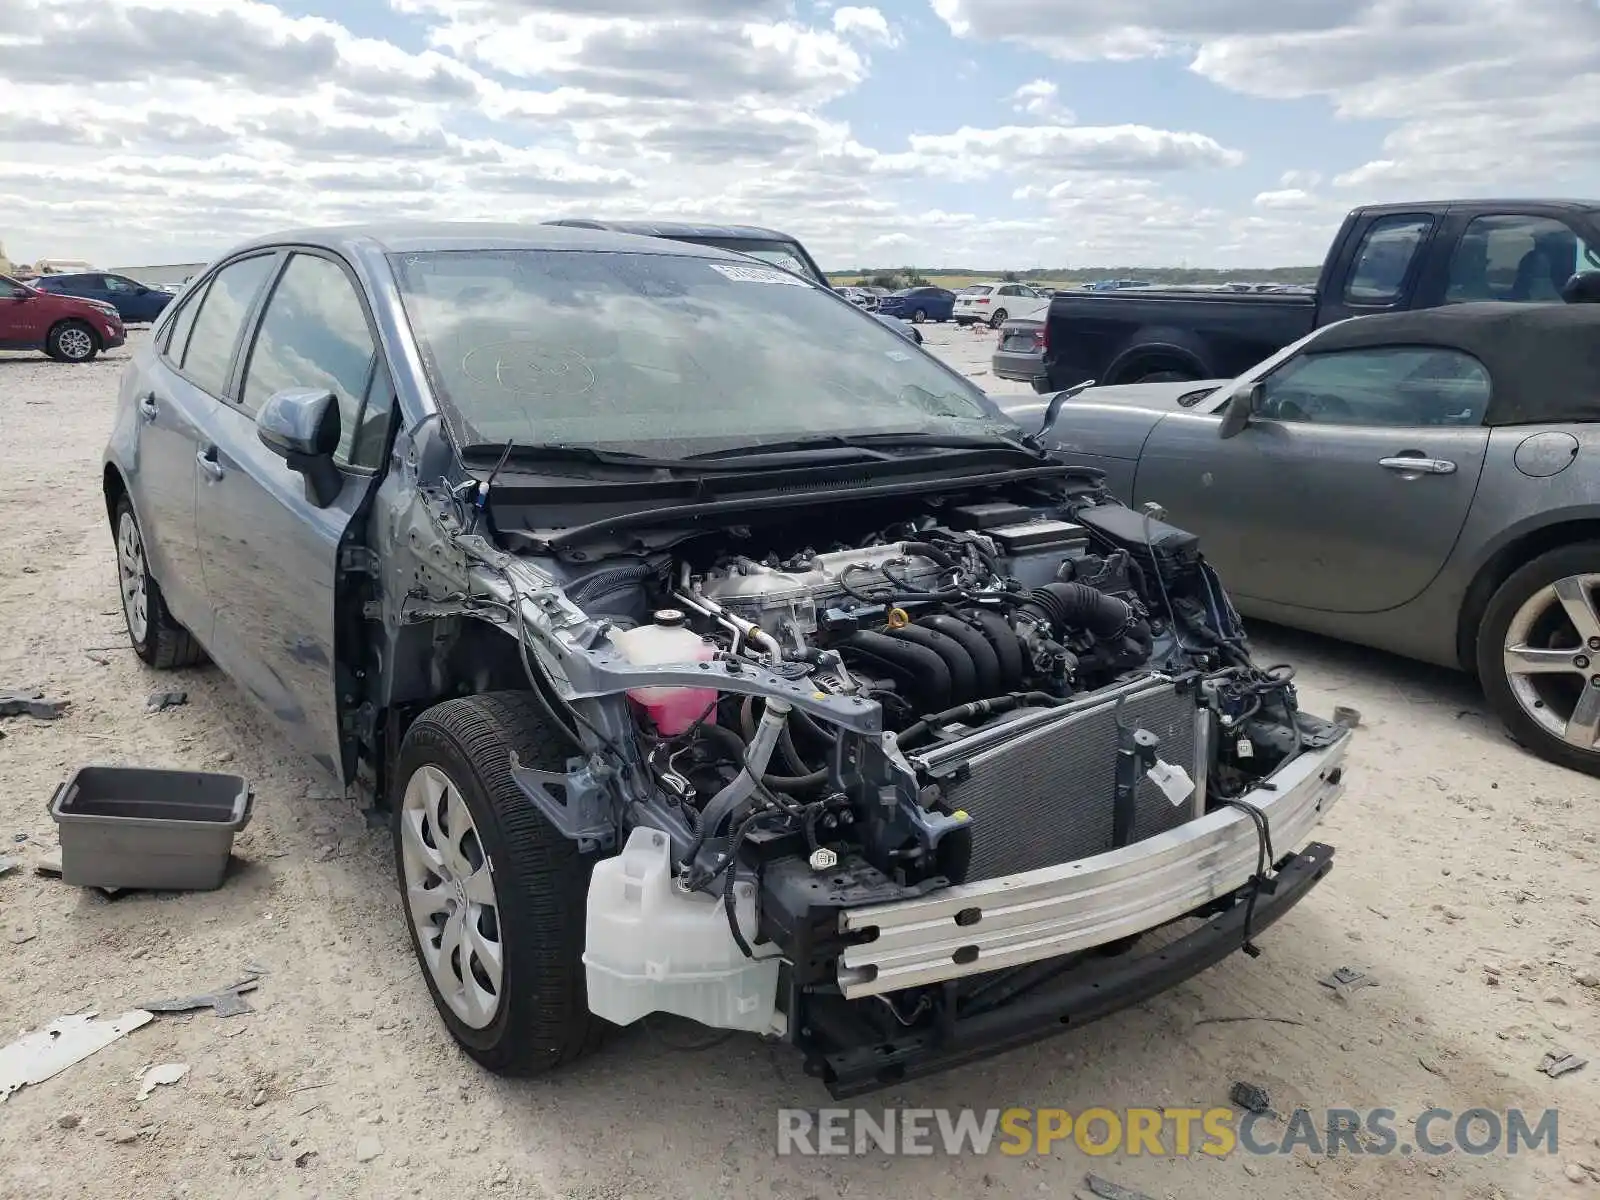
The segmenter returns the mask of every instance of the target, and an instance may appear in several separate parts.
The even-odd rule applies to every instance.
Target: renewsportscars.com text
[[[1559,1152],[1558,1110],[1428,1109],[1409,1119],[1388,1108],[1296,1109],[1285,1118],[1224,1108],[1084,1108],[1016,1108],[1002,1109],[780,1109],[777,1114],[777,1154],[796,1155],[1043,1155],[1070,1148],[1089,1155],[1177,1156],[1284,1155],[1298,1151],[1317,1156],[1360,1155],[1512,1155]]]

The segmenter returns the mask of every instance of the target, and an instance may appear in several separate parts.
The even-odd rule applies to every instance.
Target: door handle
[[[1407,474],[1420,474],[1445,475],[1454,473],[1457,468],[1453,461],[1417,456],[1403,455],[1379,459],[1379,465],[1384,468]]]
[[[214,480],[221,480],[226,473],[217,458],[217,450],[215,446],[204,448],[197,453],[196,459],[202,469]]]
[[[158,414],[158,409],[153,392],[142,397],[138,400],[138,408],[142,415],[151,420],[155,419]]]

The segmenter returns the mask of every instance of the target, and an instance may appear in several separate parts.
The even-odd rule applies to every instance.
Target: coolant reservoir
[[[747,958],[732,937],[722,897],[680,891],[674,882],[667,834],[647,827],[635,827],[621,853],[594,865],[588,890],[584,954],[588,1004],[593,1014],[623,1026],[654,1012],[672,1013],[717,1028],[764,1032],[774,1024],[779,965],[774,954]],[[747,942],[756,941],[757,917],[754,884],[743,879],[735,885],[735,917]]]
[[[629,664],[644,666],[691,663],[711,660],[716,652],[714,646],[687,627],[684,613],[673,609],[662,609],[654,614],[653,623],[611,633],[612,640]],[[715,720],[713,705],[717,698],[717,689],[668,686],[630,689],[627,694],[662,736],[670,737],[682,734],[703,717],[707,724]]]

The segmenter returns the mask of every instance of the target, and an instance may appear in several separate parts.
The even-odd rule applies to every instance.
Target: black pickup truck
[[[1350,211],[1330,248],[1314,294],[1217,292],[1152,289],[1057,293],[1048,309],[1043,374],[1032,381],[1037,392],[1057,391],[1094,378],[1102,385],[1176,380],[1232,378],[1323,324],[1354,316],[1479,300],[1560,301],[1562,288],[1575,274],[1600,270],[1600,201],[1471,200],[1365,206]]]

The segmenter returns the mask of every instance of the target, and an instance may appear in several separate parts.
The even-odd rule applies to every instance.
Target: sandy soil
[[[678,1048],[695,1033],[666,1025],[625,1030],[599,1056],[555,1079],[509,1083],[486,1076],[455,1050],[435,1016],[407,944],[394,889],[388,839],[310,770],[214,669],[158,677],[127,651],[99,482],[99,460],[126,351],[84,367],[0,354],[0,688],[35,687],[72,704],[62,721],[0,721],[0,850],[23,864],[0,879],[0,1038],[89,1007],[111,1015],[144,1000],[199,992],[234,981],[248,962],[267,968],[249,1016],[164,1017],[0,1107],[0,1195],[11,1197],[523,1196],[593,1200],[618,1197],[1071,1196],[1087,1169],[1157,1197],[1543,1197],[1600,1193],[1564,1177],[1567,1164],[1600,1161],[1600,1063],[1556,1081],[1534,1070],[1546,1050],[1567,1048],[1600,1057],[1600,991],[1578,980],[1600,969],[1600,796],[1594,781],[1537,762],[1507,743],[1463,678],[1280,630],[1256,630],[1263,657],[1297,663],[1307,706],[1355,705],[1365,715],[1346,797],[1319,834],[1339,848],[1334,874],[1263,941],[1260,960],[1237,956],[1181,988],[1083,1032],[872,1098],[870,1105],[1208,1106],[1223,1103],[1235,1078],[1266,1086],[1278,1111],[1327,1106],[1561,1108],[1561,1154],[1526,1158],[1090,1159],[1067,1147],[1044,1159],[778,1159],[775,1109],[829,1103],[788,1049],[742,1036],[703,1053]],[[235,847],[242,862],[223,890],[203,895],[129,895],[113,901],[32,873],[57,840],[45,807],[55,786],[84,762],[224,768],[248,775],[258,793],[256,816]],[[929,342],[965,371],[986,371],[992,338],[929,326]],[[136,1104],[136,1075],[144,1064],[189,1062],[188,1077]],[[1315,980],[1346,965],[1381,981],[1341,1002]],[[148,692],[187,688],[188,705],[147,717]],[[1236,1016],[1285,1018],[1302,1024],[1196,1022]]]

